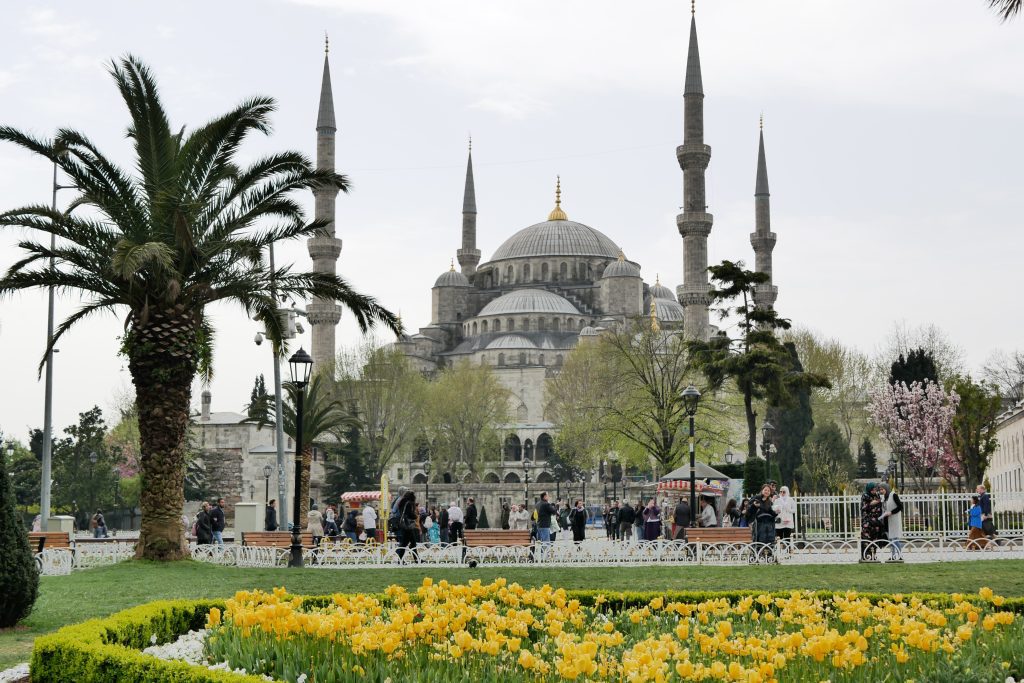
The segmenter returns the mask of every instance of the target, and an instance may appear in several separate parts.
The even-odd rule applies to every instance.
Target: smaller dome
[[[666,299],[676,301],[676,296],[671,290],[660,283],[660,278],[657,278],[654,286],[652,286],[650,290],[652,298],[659,299]]]
[[[579,311],[567,300],[557,294],[549,291],[530,288],[525,288],[505,294],[491,301],[479,312],[478,317],[502,314],[535,313],[552,313],[578,315]]]
[[[603,273],[602,278],[623,277],[640,277],[640,269],[635,265],[625,260],[620,251],[620,258],[607,266]]]
[[[486,350],[497,349],[533,349],[537,348],[536,344],[524,336],[515,334],[510,334],[499,337],[488,344]]]
[[[469,287],[471,286],[467,278],[461,273],[454,270],[454,266],[448,271],[442,273],[435,282],[434,287]]]
[[[587,326],[580,330],[579,336],[583,337],[598,336],[599,334],[598,330],[591,326]]]
[[[658,319],[663,322],[682,322],[684,318],[683,308],[678,302],[673,299],[655,298],[654,300],[656,314]]]

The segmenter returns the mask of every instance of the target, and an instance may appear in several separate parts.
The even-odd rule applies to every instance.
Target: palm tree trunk
[[[135,387],[140,437],[141,490],[140,495],[141,529],[136,551],[137,558],[165,561],[184,559],[189,556],[181,520],[184,501],[184,484],[191,390],[197,364],[196,317],[180,310],[172,310],[162,314],[151,314],[146,321],[135,320],[125,340],[125,350],[129,358],[129,367]]]
[[[300,492],[300,517],[294,522],[299,525],[304,528],[309,510],[311,465],[312,461],[312,445],[304,445],[301,457]]]

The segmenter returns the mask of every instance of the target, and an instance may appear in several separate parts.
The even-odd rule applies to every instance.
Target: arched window
[[[489,321],[485,320],[481,322],[481,332],[485,334],[488,332],[488,322]]]
[[[554,332],[558,332],[560,331],[561,323],[560,319],[556,318],[555,317],[552,321],[553,329]]]
[[[547,263],[543,263],[541,266],[541,281],[547,281],[549,276],[549,267]]]
[[[519,422],[523,422],[527,421],[528,417],[528,410],[525,404],[521,404],[517,409],[517,419]]]
[[[517,484],[521,482],[520,477],[514,472],[509,472],[505,475],[504,482],[507,484]]]
[[[523,274],[523,278],[522,278],[524,282],[529,282],[531,277],[531,271],[530,264],[523,264],[522,270]]]
[[[519,364],[522,365],[526,365],[527,363],[527,354],[524,352],[520,352],[519,357]]]
[[[568,275],[567,266],[566,262],[561,262],[559,266],[559,280],[566,280]]]
[[[507,268],[506,284],[512,284],[514,281],[514,267],[510,264]]]
[[[413,481],[414,484],[423,484],[427,483],[427,477],[424,473],[419,473],[414,476]]]
[[[587,262],[586,267],[587,279],[593,279],[593,268],[592,264],[588,263]]]
[[[505,364],[505,357],[504,353],[499,353],[498,356],[498,365],[500,366],[504,366]]]
[[[494,332],[500,332],[501,330],[501,323],[500,319],[495,319],[493,322],[493,328]]]
[[[536,481],[538,484],[545,483],[552,483],[554,480],[552,476],[547,472],[542,472],[537,476]]]
[[[485,475],[484,479],[484,483],[500,483],[500,479],[498,475],[494,472],[490,472]]]
[[[563,363],[563,357],[561,354],[557,354],[555,360],[555,366],[557,367],[561,367]]]
[[[521,443],[519,438],[516,434],[511,434],[506,437],[504,444],[504,459],[508,461],[521,461],[522,457],[522,452]]]
[[[547,327],[547,323],[545,317],[540,317],[537,324],[538,326],[538,331],[546,331]]]
[[[478,334],[478,325],[475,321],[472,324],[472,335],[475,336]]]
[[[509,318],[508,320],[507,318],[507,330],[510,331],[514,331],[515,329],[515,321],[513,318]]]
[[[480,362],[482,366],[487,364],[487,358],[486,354],[482,354],[480,358]]]
[[[553,456],[553,438],[547,433],[543,433],[538,437],[536,446],[537,458],[546,461]]]
[[[524,458],[532,461],[534,458],[534,444],[532,440],[528,439],[524,442]]]

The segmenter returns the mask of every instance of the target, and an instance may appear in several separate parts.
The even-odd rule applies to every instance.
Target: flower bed
[[[635,681],[662,680],[1003,681],[1024,672],[1024,626],[1016,613],[1024,612],[1024,600],[1003,600],[984,589],[976,596],[926,594],[891,596],[797,592],[759,595],[755,593],[600,594],[596,592],[525,588],[499,580],[489,585],[434,583],[428,579],[413,594],[394,586],[380,596],[342,595],[296,598],[283,591],[242,593],[227,601],[184,601],[151,603],[102,619],[68,627],[36,641],[32,664],[33,681],[181,681],[189,683],[262,681],[264,675],[284,681],[465,681],[612,680]],[[154,642],[165,643],[204,625],[211,629],[205,648],[210,661],[255,674],[245,675],[156,659],[140,651]]]

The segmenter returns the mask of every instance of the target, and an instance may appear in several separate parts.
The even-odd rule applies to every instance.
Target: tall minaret
[[[475,190],[472,163],[472,142],[470,138],[464,193],[462,232],[462,247],[456,251],[461,271],[464,276],[470,277],[474,274],[481,257],[481,252],[476,247],[476,221],[477,215],[475,199]]]
[[[772,284],[772,252],[776,242],[776,234],[770,231],[770,198],[766,165],[763,130],[763,115],[760,122],[759,146],[755,190],[755,232],[751,233],[750,239],[755,255],[755,271],[769,274],[768,282],[757,286],[754,293],[754,304],[760,308],[771,308],[777,298],[778,288]]]
[[[695,7],[691,5],[691,22],[684,92],[684,144],[677,148],[677,157],[684,174],[684,201],[683,212],[677,216],[677,226],[683,238],[684,283],[677,291],[680,304],[684,307],[684,333],[694,338],[706,339],[710,333],[708,307],[710,303],[708,273],[707,238],[712,228],[713,216],[706,211],[705,172],[710,160],[711,148],[704,144],[703,107],[704,99],[695,18]]]
[[[342,247],[342,241],[335,237],[335,204],[338,191],[335,187],[314,189],[315,205],[315,218],[328,222],[328,236],[310,238],[307,243],[315,272],[336,274],[336,266]],[[335,171],[335,150],[336,124],[328,58],[329,44],[325,35],[325,55],[318,114],[316,123],[317,141],[316,165],[318,169]],[[312,328],[312,357],[318,368],[325,363],[333,364],[336,350],[335,343],[336,328],[341,316],[341,309],[333,300],[315,299],[307,307],[308,319]]]

